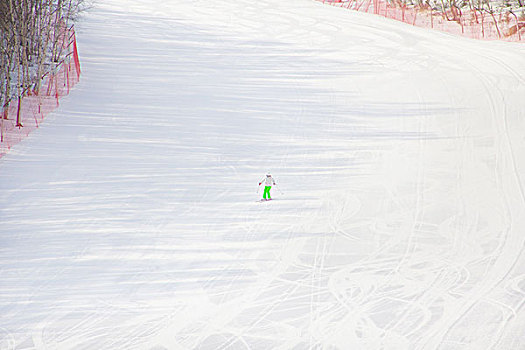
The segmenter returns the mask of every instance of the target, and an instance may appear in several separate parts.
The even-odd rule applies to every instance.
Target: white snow
[[[413,27],[379,17],[338,9],[308,0],[209,0],[109,0],[98,3],[77,28],[83,74],[78,85],[41,127],[0,160],[0,349],[523,349],[525,345],[525,45],[476,41]],[[270,169],[284,195],[273,189],[274,202],[257,203],[257,183]]]

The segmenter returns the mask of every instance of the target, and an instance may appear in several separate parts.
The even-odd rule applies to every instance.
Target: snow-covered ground
[[[525,45],[474,41],[413,27],[379,17],[338,9],[308,0],[220,0],[104,0],[77,27],[83,74],[80,83],[41,127],[0,160],[0,349],[525,349]],[[257,204],[257,184],[269,169],[280,187],[272,190],[275,201]]]

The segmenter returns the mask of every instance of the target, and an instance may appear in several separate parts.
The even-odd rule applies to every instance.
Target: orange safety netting
[[[10,100],[3,110],[0,119],[0,158],[13,146],[29,135],[33,130],[37,128],[46,115],[57,108],[61,97],[69,94],[70,89],[78,82],[81,73],[75,33],[73,26],[65,31],[63,45],[66,53],[63,60],[56,65],[55,69],[43,75],[41,78],[39,91],[35,91],[29,88],[24,91],[19,97]]]
[[[443,11],[437,11],[428,6],[408,6],[401,1],[394,0],[390,2],[383,0],[317,0],[328,4],[358,11],[370,13],[401,21],[415,26],[431,28],[450,33],[467,36],[471,38],[480,39],[515,41],[525,41],[525,21],[520,19],[511,11],[496,13],[481,9],[463,10],[456,7],[448,8]]]

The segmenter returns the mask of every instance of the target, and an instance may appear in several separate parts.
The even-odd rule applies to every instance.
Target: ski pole
[[[281,194],[281,195],[285,195],[284,194],[276,184],[275,185],[275,186]]]

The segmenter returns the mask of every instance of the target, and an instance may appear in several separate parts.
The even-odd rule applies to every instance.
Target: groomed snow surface
[[[525,349],[525,45],[509,43],[473,41],[369,15],[347,11],[308,0],[192,0],[110,0],[98,2],[77,27],[83,75],[81,81],[42,126],[0,160],[0,349],[517,349]],[[257,203],[257,184],[269,169],[277,180],[273,202]]]

